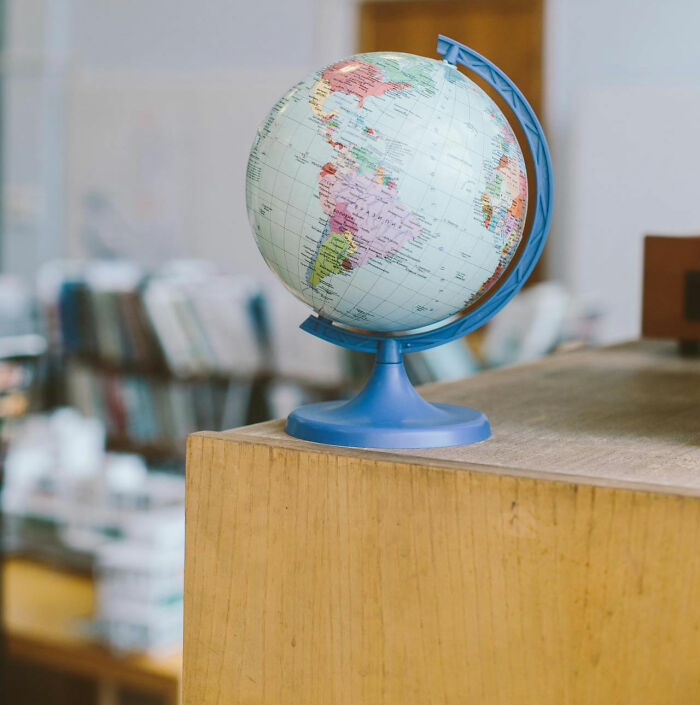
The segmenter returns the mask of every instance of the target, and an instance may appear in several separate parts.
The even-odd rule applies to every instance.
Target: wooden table
[[[100,705],[118,702],[118,689],[122,686],[159,695],[167,705],[177,705],[179,700],[181,665],[181,653],[160,660],[146,655],[122,657],[113,654],[86,635],[80,626],[93,612],[93,581],[88,577],[58,570],[23,559],[14,558],[6,561],[3,569],[4,629],[8,652],[11,657],[27,661],[59,671],[95,680],[99,683]]]
[[[678,358],[673,344],[637,343],[618,347],[574,353],[421,390],[431,400],[472,405],[488,413],[494,427],[494,438],[480,444],[453,448],[386,452],[322,446],[286,437],[281,420],[224,433],[194,434],[188,446],[184,705],[554,705],[697,705],[700,701],[700,361]]]

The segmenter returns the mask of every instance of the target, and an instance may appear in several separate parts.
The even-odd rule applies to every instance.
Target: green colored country
[[[379,159],[368,150],[362,147],[354,146],[351,151],[351,156],[356,160],[357,166],[357,170],[359,174],[376,174],[383,185],[390,185],[393,180],[392,176],[385,173],[380,164]]]
[[[500,196],[503,178],[500,172],[496,172],[492,180],[487,182],[485,188],[486,193],[492,197],[496,198]]]
[[[321,245],[318,253],[314,261],[309,281],[312,287],[317,286],[323,278],[332,274],[336,274],[342,272],[342,264],[349,246],[348,241],[341,235],[332,231]]]
[[[354,146],[351,151],[352,157],[357,161],[359,173],[374,172],[379,165],[379,160],[368,150],[362,147]]]

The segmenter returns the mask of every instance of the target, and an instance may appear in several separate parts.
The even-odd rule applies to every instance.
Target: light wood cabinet
[[[672,344],[642,343],[572,354],[421,390],[431,400],[474,405],[490,415],[494,438],[474,446],[403,452],[372,451],[320,446],[286,437],[281,421],[190,437],[188,450],[184,684],[184,705],[614,705],[694,705],[700,696],[700,362],[675,357]]]

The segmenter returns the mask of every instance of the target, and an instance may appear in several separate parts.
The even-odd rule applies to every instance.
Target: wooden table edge
[[[491,465],[472,462],[441,459],[439,461],[417,456],[409,456],[384,450],[331,446],[296,439],[290,436],[284,439],[268,438],[252,435],[247,430],[263,424],[249,426],[220,432],[206,431],[195,432],[188,437],[188,456],[192,452],[191,439],[208,439],[220,442],[232,442],[323,455],[357,457],[357,451],[361,449],[363,457],[374,461],[413,466],[422,466],[437,471],[463,471],[576,485],[582,485],[622,490],[700,498],[700,489],[666,484],[587,476],[579,474],[559,473],[516,467]]]

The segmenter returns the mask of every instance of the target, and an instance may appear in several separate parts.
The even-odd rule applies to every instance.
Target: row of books
[[[188,433],[203,429],[224,429],[243,425],[248,421],[253,383],[239,380],[204,379],[193,381],[163,378],[146,375],[116,373],[95,368],[78,361],[73,361],[66,367],[66,401],[85,415],[102,419],[106,426],[109,439],[128,439],[132,447],[145,446],[171,447],[175,451],[181,451]]]
[[[86,264],[72,263],[51,263],[42,273],[39,284],[48,320],[53,324],[55,345],[69,355],[96,359],[122,368],[157,370],[166,369],[175,375],[183,377],[216,373],[225,375],[245,377],[253,375],[269,363],[269,336],[263,296],[258,286],[247,277],[219,272],[214,265],[194,260],[171,262],[157,272],[146,274],[136,263],[120,261],[94,261]]]

